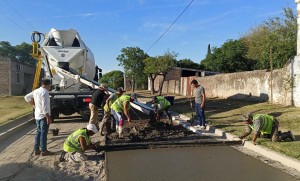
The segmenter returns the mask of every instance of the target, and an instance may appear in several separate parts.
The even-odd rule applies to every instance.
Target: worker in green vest
[[[124,90],[122,87],[119,87],[115,93],[111,94],[107,100],[106,99],[106,103],[103,109],[104,109],[104,115],[102,120],[99,126],[99,131],[102,136],[104,136],[103,131],[104,126],[106,126],[106,128],[108,131],[108,125],[107,127],[106,124],[111,117],[111,111],[110,107],[118,98],[122,96],[125,91]]]
[[[152,97],[152,98],[151,102],[154,108],[156,115],[156,120],[159,121],[160,121],[160,119],[164,111],[165,111],[169,119],[169,124],[174,124],[172,123],[171,108],[170,110],[171,105],[169,101],[167,100],[162,96],[156,96]]]
[[[97,127],[93,124],[88,124],[86,128],[82,128],[77,130],[67,137],[67,138],[64,143],[63,150],[61,153],[59,160],[60,162],[65,161],[71,161],[78,162],[87,160],[87,156],[83,153],[87,150],[90,149],[94,149],[96,148],[95,144],[91,143],[91,138],[89,138],[98,132]]]
[[[285,132],[278,131],[278,129],[279,123],[277,119],[272,116],[265,114],[258,114],[248,113],[243,116],[243,118],[246,124],[246,132],[238,138],[242,139],[246,137],[251,134],[252,130],[253,132],[252,144],[257,144],[256,141],[259,136],[264,137],[271,138],[273,142],[288,141],[295,141],[295,137],[292,133],[291,131]]]
[[[126,119],[127,119],[128,122],[131,123],[131,118],[129,112],[131,105],[130,107],[130,102],[134,102],[132,101],[136,100],[136,95],[137,94],[133,93],[129,96],[130,95],[123,95],[116,100],[111,106],[111,112],[114,117],[116,121],[116,131],[119,135],[119,139],[123,137],[123,126]]]

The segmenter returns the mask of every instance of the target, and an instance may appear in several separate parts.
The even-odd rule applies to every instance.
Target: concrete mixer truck
[[[43,66],[45,70],[45,78],[52,80],[52,91],[50,92],[51,108],[51,115],[53,120],[58,118],[60,114],[70,115],[78,112],[85,121],[89,118],[89,112],[88,105],[91,100],[92,89],[97,87],[99,84],[98,80],[101,69],[96,66],[93,54],[83,41],[77,31],[72,29],[68,30],[57,30],[52,28],[47,35],[37,32],[33,32],[32,37],[33,55],[38,61],[33,89],[37,88],[38,86],[40,70]],[[43,34],[44,38],[40,46],[39,43]]]

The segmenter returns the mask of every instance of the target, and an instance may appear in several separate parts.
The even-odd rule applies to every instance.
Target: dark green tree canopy
[[[182,59],[176,62],[176,67],[187,68],[195,69],[199,69],[200,67],[201,66],[197,63],[196,63],[189,59]]]
[[[103,76],[100,80],[101,83],[105,83],[110,87],[116,89],[119,87],[124,87],[124,74],[123,72],[118,70],[113,70],[115,71],[111,71],[103,75]]]

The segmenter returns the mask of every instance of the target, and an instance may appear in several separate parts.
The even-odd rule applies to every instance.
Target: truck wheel
[[[90,115],[86,114],[82,114],[81,117],[84,122],[88,121],[90,117]]]
[[[59,118],[59,112],[57,110],[53,109],[52,111],[51,109],[51,118],[54,123],[54,120]]]

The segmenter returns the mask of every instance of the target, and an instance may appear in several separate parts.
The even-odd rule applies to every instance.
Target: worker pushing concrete
[[[91,142],[91,138],[89,138],[98,132],[97,127],[93,124],[88,124],[86,128],[82,128],[77,130],[70,135],[69,135],[65,141],[63,146],[63,150],[61,153],[59,160],[60,162],[67,161],[71,161],[78,162],[87,160],[87,155],[84,154],[85,151],[89,149],[96,149],[96,145]]]
[[[131,118],[129,113],[130,107],[131,109],[130,102],[133,102],[137,97],[135,93],[133,93],[129,96],[130,95],[123,95],[116,100],[111,106],[111,112],[114,117],[116,121],[116,131],[119,135],[119,139],[123,137],[123,126],[126,119],[127,119],[128,122],[131,123]]]
[[[160,119],[164,111],[165,111],[169,119],[169,124],[171,125],[173,124],[172,120],[171,111],[170,106],[171,108],[171,103],[162,96],[153,96],[151,102],[154,107],[154,108],[156,115],[156,120],[159,121],[160,121]]]
[[[122,96],[125,91],[124,90],[122,87],[119,87],[115,93],[111,94],[107,100],[106,99],[106,103],[104,107],[104,115],[102,120],[99,126],[99,131],[102,136],[104,136],[103,131],[104,126],[106,126],[106,127],[107,131],[108,129],[108,125],[107,127],[106,125],[107,121],[111,118],[111,111],[110,107],[118,98]]]
[[[246,137],[251,134],[252,130],[253,132],[252,144],[257,144],[256,141],[257,137],[261,136],[269,138],[271,138],[273,142],[288,141],[295,141],[295,138],[291,131],[285,132],[278,131],[278,129],[279,123],[277,119],[272,116],[265,114],[258,114],[248,113],[242,116],[246,124],[246,132],[238,138],[242,139]]]

